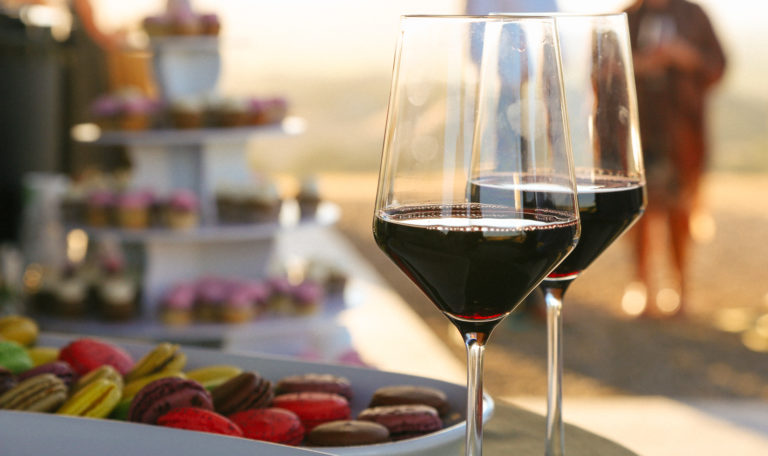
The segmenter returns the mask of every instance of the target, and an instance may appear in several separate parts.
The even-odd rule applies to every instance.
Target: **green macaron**
[[[26,351],[23,346],[13,341],[0,341],[0,366],[4,367],[13,373],[17,374],[25,371],[31,369],[34,365],[32,360]]]

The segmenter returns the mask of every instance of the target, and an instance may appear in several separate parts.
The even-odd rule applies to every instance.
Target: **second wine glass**
[[[578,237],[579,228],[572,160],[570,153],[557,37],[553,19],[455,16],[407,16],[402,19],[393,75],[373,225],[375,242],[457,328],[465,341],[467,356],[467,416],[466,455],[480,455],[482,451],[482,372],[484,348],[493,329],[572,249]]]
[[[554,15],[560,39],[563,70],[582,230],[578,245],[542,283],[547,309],[548,361],[548,400],[546,438],[546,455],[559,456],[564,454],[564,430],[562,416],[562,301],[569,284],[642,215],[645,205],[645,182],[640,145],[635,91],[628,28],[625,14],[588,15]]]

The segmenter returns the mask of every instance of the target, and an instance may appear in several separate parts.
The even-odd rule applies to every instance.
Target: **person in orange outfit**
[[[648,203],[645,216],[639,220],[634,230],[637,277],[646,300],[644,315],[654,317],[677,315],[684,313],[688,253],[691,240],[689,223],[692,210],[697,202],[701,180],[707,161],[707,147],[705,121],[706,102],[711,89],[721,78],[725,69],[725,56],[707,15],[699,5],[685,0],[637,0],[627,10],[633,55],[640,121],[640,129],[647,179]],[[665,219],[668,228],[673,274],[671,288],[656,291],[650,272],[652,247],[651,226]]]

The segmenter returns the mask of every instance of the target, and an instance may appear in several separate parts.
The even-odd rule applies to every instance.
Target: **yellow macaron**
[[[180,351],[179,345],[167,343],[161,343],[139,360],[131,371],[126,374],[124,378],[126,384],[143,377],[157,373],[162,371],[171,372],[181,371],[186,364],[187,358],[185,354]]]
[[[119,385],[112,381],[102,378],[91,382],[82,388],[65,402],[57,412],[57,414],[80,416],[85,417],[102,418],[107,416],[119,402],[121,397],[121,391]]]
[[[211,389],[242,373],[242,369],[239,367],[231,365],[210,365],[185,372],[188,379],[194,380],[201,384],[207,389]]]

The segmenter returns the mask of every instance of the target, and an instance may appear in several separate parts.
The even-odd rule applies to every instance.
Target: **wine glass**
[[[562,304],[564,293],[573,280],[642,215],[646,204],[645,183],[639,136],[636,100],[629,36],[626,15],[621,13],[600,15],[554,15],[559,36],[571,140],[574,158],[581,226],[581,235],[577,246],[540,285],[544,293],[547,311],[548,367],[548,398],[546,432],[546,455],[551,456],[564,455],[564,433],[562,415]]]
[[[519,18],[483,16],[403,16],[400,24],[372,231],[378,245],[459,330],[466,344],[468,368],[466,455],[482,454],[482,368],[484,347],[494,327],[570,252],[578,239],[579,223],[556,32],[552,18]]]

